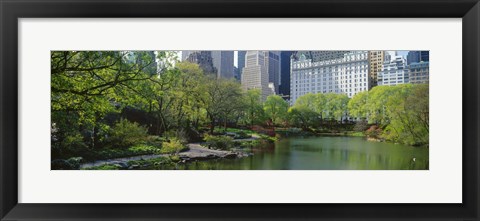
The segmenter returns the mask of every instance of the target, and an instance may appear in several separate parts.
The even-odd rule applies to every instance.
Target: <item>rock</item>
[[[238,154],[237,156],[237,153],[228,153],[222,158],[231,159],[237,158]]]
[[[139,168],[139,165],[135,164],[133,165],[131,165],[128,169],[130,170]]]
[[[121,169],[128,169],[129,167],[129,165],[127,163],[123,162],[113,162],[112,164],[117,166]]]

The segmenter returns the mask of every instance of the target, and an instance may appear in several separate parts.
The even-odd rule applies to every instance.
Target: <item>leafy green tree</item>
[[[289,106],[287,102],[281,97],[277,95],[272,95],[268,96],[264,104],[264,109],[266,116],[270,118],[274,124],[279,124],[285,121],[287,114]]]
[[[241,97],[241,92],[240,85],[230,80],[218,79],[210,79],[209,81],[204,83],[204,89],[206,93],[205,97],[202,98],[202,102],[206,111],[208,117],[210,121],[210,134],[213,134],[216,124],[217,120],[219,120],[223,117],[224,119],[237,108],[233,105],[240,103]]]
[[[245,117],[245,122],[251,126],[252,126],[257,123],[263,123],[265,119],[265,114],[263,109],[263,105],[261,99],[261,91],[257,89],[246,90],[244,97],[244,102],[246,110]]]
[[[155,61],[155,57],[152,53],[140,52],[116,52],[66,51],[56,51],[51,53],[51,94],[52,126],[56,132],[54,142],[60,141],[76,131],[83,131],[90,146],[96,147],[98,131],[102,126],[100,120],[108,113],[119,112],[122,105],[127,105],[131,103],[139,103],[135,98],[137,89],[141,87],[138,83],[153,78],[157,74],[152,67]]]
[[[306,130],[313,126],[316,121],[318,114],[306,106],[302,106],[296,105],[297,106],[290,107],[288,111],[288,115],[290,123],[295,126],[301,127],[302,129]]]
[[[369,95],[368,91],[363,91],[353,96],[348,103],[348,108],[350,116],[357,118],[363,119],[367,119],[368,117],[368,112],[367,108],[368,96]]]

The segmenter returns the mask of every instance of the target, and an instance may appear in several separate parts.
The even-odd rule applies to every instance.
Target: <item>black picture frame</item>
[[[130,0],[109,1],[79,0],[0,0],[1,30],[0,48],[1,53],[0,96],[0,172],[0,214],[1,220],[241,220],[407,220],[479,220],[479,117],[479,63],[480,5],[477,0],[277,0],[144,0],[140,1]],[[281,17],[294,18],[328,17],[411,18],[438,18],[451,17],[462,18],[463,62],[463,120],[463,203],[459,204],[24,204],[18,203],[18,78],[18,18],[74,18],[76,17],[96,18],[169,17],[211,17],[215,18],[236,17],[249,17],[272,18]]]

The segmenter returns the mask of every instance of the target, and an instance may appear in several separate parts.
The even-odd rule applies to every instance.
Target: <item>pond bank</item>
[[[179,157],[181,161],[179,162],[183,163],[191,161],[199,161],[213,159],[217,159],[221,158],[228,159],[247,157],[251,155],[251,153],[247,153],[242,151],[236,150],[229,151],[225,150],[219,150],[209,149],[200,145],[203,143],[188,143],[188,150],[181,152],[177,154],[155,154],[135,156],[131,157],[115,158],[111,159],[94,161],[95,162],[84,163],[80,165],[80,169],[85,169],[93,167],[97,167],[102,166],[107,164],[111,165],[115,165],[123,169],[129,169],[128,161],[150,160],[158,158],[174,156],[175,155]],[[257,137],[251,137],[253,138],[239,139],[234,139],[235,142],[251,141],[259,138]]]

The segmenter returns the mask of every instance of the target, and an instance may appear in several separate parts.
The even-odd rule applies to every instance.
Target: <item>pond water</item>
[[[282,138],[270,147],[255,151],[253,156],[237,159],[222,159],[187,163],[170,169],[211,170],[429,170],[429,149],[425,147],[414,147],[398,144],[369,141],[362,137],[354,137],[324,136],[322,137],[294,137]]]

